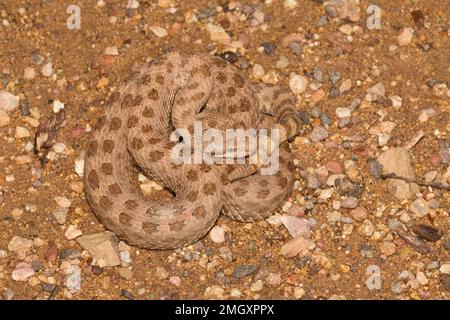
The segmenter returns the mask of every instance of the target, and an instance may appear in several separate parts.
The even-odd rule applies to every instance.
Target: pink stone
[[[286,258],[290,258],[294,257],[298,254],[306,254],[308,251],[314,244],[315,243],[310,240],[302,237],[298,237],[282,246],[280,253]]]
[[[77,138],[81,136],[85,131],[84,128],[80,127],[77,126],[77,127],[72,128],[71,135],[72,138]]]
[[[339,174],[343,173],[343,166],[340,162],[332,160],[330,160],[325,162],[325,166],[328,171],[334,174]]]
[[[287,212],[289,216],[303,217],[305,214],[304,208],[299,206],[295,204],[291,206]]]
[[[318,90],[312,95],[312,102],[315,104],[324,98],[326,95],[325,91],[322,89]]]
[[[441,154],[433,154],[430,159],[431,164],[435,167],[439,167],[442,163],[442,159],[440,155]]]
[[[178,287],[181,285],[181,278],[177,276],[172,276],[169,278],[169,282]]]
[[[17,264],[16,268],[12,273],[12,279],[16,281],[25,281],[36,273],[34,271],[30,264],[22,262],[22,263]]]
[[[362,221],[366,218],[368,213],[366,209],[363,207],[358,207],[354,209],[351,212],[352,217],[358,221]]]
[[[299,236],[304,236],[302,237],[308,238],[310,235],[310,228],[307,219],[288,215],[284,215],[279,218],[288,231],[291,236],[295,238]]]

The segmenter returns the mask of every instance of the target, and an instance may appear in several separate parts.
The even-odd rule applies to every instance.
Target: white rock
[[[301,236],[308,238],[310,235],[310,230],[309,225],[307,219],[303,218],[301,218],[289,215],[284,215],[279,218],[288,231],[290,235],[294,238]]]
[[[58,100],[54,100],[52,106],[53,108],[53,112],[56,113],[60,112],[65,106],[63,102],[62,104],[62,102]]]
[[[150,29],[157,37],[162,38],[167,36],[168,34],[166,30],[162,27],[154,25],[155,26],[151,26]]]
[[[28,129],[24,127],[17,126],[15,130],[15,138],[18,139],[26,138],[30,137],[30,133]]]
[[[398,44],[400,46],[406,46],[410,44],[412,40],[414,34],[414,30],[412,28],[408,27],[406,28],[404,28],[401,33],[397,38]]]
[[[414,214],[414,217],[419,218],[425,217],[428,213],[430,209],[427,201],[421,198],[419,198],[410,203],[409,210],[409,211]]]
[[[83,178],[84,174],[84,157],[79,157],[81,158],[77,158],[74,163],[74,167],[75,171],[80,178]]]
[[[428,280],[426,276],[422,271],[418,271],[416,277],[417,281],[422,285],[424,285],[428,284]]]
[[[205,26],[209,34],[212,41],[217,42],[221,44],[228,44],[232,41],[231,40],[230,36],[228,35],[223,27],[209,23]]]
[[[18,251],[26,251],[32,248],[33,246],[33,241],[19,236],[14,236],[10,241],[8,244],[8,250],[13,252]]]
[[[380,155],[377,160],[383,167],[382,174],[394,174],[398,176],[410,179],[415,179],[414,171],[411,165],[411,159],[408,151],[401,147],[391,148]],[[396,179],[387,179],[387,187],[391,194],[393,194],[397,199],[402,200],[411,198],[416,193],[419,191],[417,184],[411,183]]]
[[[282,69],[286,68],[289,64],[289,60],[284,56],[282,55],[276,63],[276,68],[278,69]]]
[[[253,77],[257,80],[261,79],[264,76],[265,72],[264,68],[260,65],[259,64],[255,64],[253,68]]]
[[[259,280],[255,281],[255,282],[251,284],[250,289],[253,292],[257,292],[262,290],[264,285],[263,281],[262,280]]]
[[[382,133],[378,135],[378,144],[381,146],[386,146],[389,141],[391,137],[391,135],[389,134]]]
[[[65,233],[65,236],[68,240],[72,240],[82,235],[82,232],[79,230],[78,230],[76,226],[72,225],[70,225],[67,229]]]
[[[301,94],[305,92],[308,84],[308,80],[304,77],[296,74],[291,74],[289,82],[289,86],[291,90],[294,94]]]
[[[440,272],[445,274],[450,275],[450,263],[446,263],[442,265],[441,266],[439,270]]]
[[[67,275],[64,283],[68,290],[72,293],[77,293],[80,291],[81,287],[81,272],[79,267],[75,265],[71,265],[66,271]]]
[[[376,84],[367,89],[367,93],[373,97],[372,101],[378,97],[384,97],[386,92],[385,89],[384,85],[380,82]]]
[[[398,109],[402,107],[402,98],[396,95],[392,96],[390,96],[389,99],[391,100],[392,104],[392,106],[396,109]]]
[[[351,79],[344,79],[339,87],[339,90],[341,94],[351,89],[352,87],[352,83]]]
[[[215,285],[211,285],[213,286],[209,286],[205,289],[204,296],[207,299],[223,299],[224,291],[224,290],[221,286]]]
[[[374,126],[369,129],[369,133],[373,135],[387,134],[391,134],[394,129],[397,125],[396,123],[389,121],[384,121]]]
[[[46,77],[50,77],[53,73],[53,66],[51,62],[47,62],[41,69],[41,74]]]
[[[300,236],[294,239],[282,246],[280,253],[286,258],[291,258],[297,255],[298,254],[303,255],[301,254],[306,254],[309,250],[314,248],[315,245],[313,241],[304,238]]]
[[[157,267],[155,273],[156,277],[161,280],[162,280],[166,279],[169,275],[169,274],[165,269],[161,267]]]
[[[422,121],[422,123],[427,121],[436,114],[436,110],[432,108],[428,108],[421,111],[418,118],[421,123]]]
[[[280,226],[282,223],[282,221],[281,216],[277,215],[271,215],[273,216],[269,216],[266,220],[269,224],[276,226]]]
[[[297,288],[294,289],[294,295],[295,299],[300,299],[304,296],[305,292],[306,291],[302,288],[297,287]]]
[[[69,210],[68,208],[56,208],[52,213],[55,219],[58,224],[63,225],[66,221]]]
[[[319,195],[319,199],[324,200],[326,200],[332,197],[334,191],[333,188],[328,188],[330,189],[325,189],[321,190],[321,191]]]
[[[0,109],[2,109],[7,112],[13,111],[15,109],[19,106],[20,97],[3,90],[0,90]]]
[[[69,208],[71,204],[71,201],[65,197],[57,196],[53,198],[54,199],[58,205],[60,207],[65,208]]]
[[[24,70],[24,79],[27,80],[31,80],[35,78],[36,76],[36,72],[34,68],[32,67],[26,67]]]
[[[120,251],[120,258],[123,264],[127,265],[131,263],[131,257],[129,251]]]
[[[118,48],[115,46],[110,46],[112,47],[107,47],[104,52],[106,54],[104,55],[113,56],[118,56],[119,54]]]
[[[351,116],[351,110],[349,108],[343,107],[339,107],[337,108],[336,109],[336,114],[338,118],[347,118]]]
[[[211,230],[209,234],[209,235],[211,239],[214,243],[223,243],[225,240],[225,232],[223,228],[219,226],[214,226]]]
[[[274,70],[272,69],[270,70],[264,74],[264,75],[261,79],[262,82],[269,84],[277,84],[279,80],[279,76],[277,72]]]
[[[366,270],[366,274],[368,277],[366,281],[366,285],[369,290],[379,290],[382,288],[381,283],[381,270],[379,266],[375,265],[369,265]]]
[[[120,254],[117,242],[115,240],[115,235],[111,232],[107,231],[105,232],[82,236],[77,239],[77,242],[92,255],[93,260],[92,264],[102,267],[109,266],[116,266],[121,264]]]
[[[353,29],[351,25],[349,24],[345,24],[339,27],[339,31],[346,35],[351,35],[351,34],[353,31]]]
[[[52,147],[53,151],[54,151],[59,154],[65,154],[66,152],[66,145],[64,143],[58,142],[60,143],[55,143]]]
[[[238,298],[241,297],[242,293],[239,289],[235,288],[234,288],[230,290],[230,296],[234,298]]]
[[[367,220],[364,220],[362,224],[359,226],[358,231],[361,235],[368,237],[372,235],[373,234],[375,230],[375,226],[373,224],[370,220],[366,219]]]
[[[25,281],[32,277],[35,273],[32,267],[29,263],[22,262],[17,265],[15,269],[12,273],[12,279],[15,281]]]

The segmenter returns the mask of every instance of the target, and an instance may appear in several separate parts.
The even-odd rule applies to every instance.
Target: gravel
[[[234,268],[232,275],[234,278],[239,279],[248,276],[252,274],[256,271],[257,267],[256,265],[239,265]]]

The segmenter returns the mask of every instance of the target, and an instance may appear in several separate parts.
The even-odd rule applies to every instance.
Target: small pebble
[[[271,57],[275,55],[275,51],[277,47],[274,43],[270,42],[265,42],[261,44],[261,47],[265,48],[264,49],[265,54]]]
[[[43,67],[41,69],[41,74],[46,77],[50,77],[53,73],[53,64],[50,62],[43,65]]]
[[[250,287],[250,290],[253,292],[257,292],[262,290],[264,285],[264,284],[262,280],[258,280],[254,282],[253,282]]]
[[[289,86],[293,93],[296,94],[301,94],[305,92],[308,84],[308,80],[304,77],[296,74],[292,74],[290,77],[289,82]]]
[[[26,281],[35,274],[35,272],[32,267],[29,263],[22,262],[18,264],[17,265],[14,271],[13,269],[12,275],[12,279],[15,281]]]
[[[326,139],[329,135],[327,129],[321,126],[315,126],[311,133],[310,133],[309,137],[311,141],[316,142],[322,141]]]
[[[219,226],[214,226],[211,230],[209,234],[211,239],[214,243],[221,243],[225,242],[225,232],[223,228]]]
[[[255,265],[240,265],[236,267],[235,266],[232,276],[237,279],[245,277],[255,272],[257,268]]]

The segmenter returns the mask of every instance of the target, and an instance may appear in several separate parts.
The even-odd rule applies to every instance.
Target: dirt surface
[[[355,2],[343,0],[344,7],[320,0],[212,1],[89,1],[1,0],[0,9],[0,296],[6,299],[177,299],[231,298],[241,299],[448,299],[450,288],[449,186],[450,180],[449,158],[450,2],[439,0],[395,1],[376,0]],[[164,53],[177,50],[222,55],[242,70],[250,80],[287,85],[297,94],[299,115],[304,123],[302,135],[292,142],[296,156],[298,183],[289,201],[274,219],[252,224],[237,223],[221,217],[214,232],[224,231],[226,239],[213,242],[209,234],[198,243],[180,250],[150,251],[128,246],[111,237],[111,254],[121,258],[114,266],[95,259],[94,249],[86,250],[76,241],[82,236],[105,232],[85,200],[79,169],[90,131],[103,111],[106,100],[131,70]],[[414,171],[408,195],[398,194],[379,173],[382,153],[394,172]],[[58,134],[49,150],[36,150],[35,135],[41,135],[45,121],[59,110],[60,102],[64,104],[64,122],[52,128]],[[67,8],[73,4],[80,8],[81,29],[69,29]],[[380,29],[368,28],[368,5],[376,5],[381,11]],[[395,158],[388,152],[406,144],[423,130],[423,137],[405,154]],[[424,183],[411,187],[412,180]],[[295,252],[286,255],[286,246]],[[141,177],[143,185],[152,185]]]

